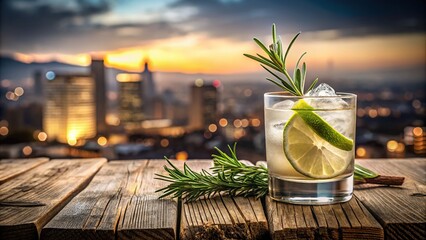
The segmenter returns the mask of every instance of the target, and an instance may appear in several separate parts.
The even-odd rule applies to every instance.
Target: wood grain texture
[[[1,184],[15,177],[36,167],[40,165],[49,161],[49,159],[47,158],[33,158],[31,159],[4,159],[0,161],[0,184]]]
[[[358,160],[357,163],[363,166],[373,170],[380,174],[405,176],[406,178],[402,186],[395,187],[381,186],[370,184],[366,184],[355,186],[355,195],[383,226],[385,231],[385,235],[387,239],[423,239],[426,235],[426,163],[426,159],[378,159],[376,160]]]
[[[356,198],[351,199],[349,202],[340,204],[317,206],[306,206],[289,204],[275,201],[268,196],[266,198],[266,208],[271,235],[272,239],[383,239],[384,235],[382,227]]]
[[[166,183],[154,180],[154,173],[164,173],[163,166],[167,163],[163,160],[137,160],[133,161],[112,161],[104,165],[87,187],[78,195],[43,228],[40,239],[162,239],[175,239],[177,222],[177,202],[170,199],[158,199],[159,195],[155,191]],[[183,162],[173,161],[175,165],[182,167]]]
[[[178,203],[173,199],[157,199],[162,193],[155,193],[155,191],[167,185],[167,182],[162,181],[155,179],[155,174],[165,174],[164,165],[166,165],[166,160],[150,160],[141,173],[139,183],[135,189],[134,193],[130,198],[126,199],[126,206],[117,227],[117,235],[118,239],[176,239],[176,232],[178,216]],[[183,161],[172,161],[175,166],[183,169]]]
[[[52,160],[14,178],[1,185],[0,192],[0,239],[38,239],[39,233],[41,229],[67,202],[88,184],[92,177],[106,161],[106,159],[78,159],[73,160]]]
[[[181,221],[181,228],[180,233],[181,239],[267,239],[269,235],[268,230],[268,226],[261,202],[262,201],[251,198],[236,197],[232,198],[227,196],[218,196],[208,199],[202,199],[195,201],[182,204]],[[193,170],[198,171],[211,167],[212,161],[188,161],[187,163]]]

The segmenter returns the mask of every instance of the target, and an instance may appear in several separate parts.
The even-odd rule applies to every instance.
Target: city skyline
[[[62,2],[47,0],[25,1],[1,1],[0,90],[0,142],[11,145],[0,149],[0,156],[39,156],[55,154],[56,139],[68,150],[61,156],[105,156],[109,159],[175,157],[180,159],[209,157],[208,153],[216,146],[224,146],[237,140],[247,156],[263,160],[265,142],[263,96],[264,92],[279,91],[277,87],[265,80],[268,74],[255,63],[244,57],[243,53],[253,54],[261,51],[252,40],[254,36],[266,43],[271,42],[270,33],[271,24],[276,23],[285,46],[296,31],[303,29],[303,33],[292,49],[287,70],[291,71],[302,49],[307,51],[308,83],[319,76],[319,83],[328,83],[339,92],[350,92],[358,95],[356,151],[357,157],[409,157],[424,154],[425,77],[425,41],[424,16],[420,14],[415,4],[396,9],[398,0],[385,5],[375,2],[366,10],[362,2],[309,1],[293,2],[266,1],[260,5],[258,1],[242,0],[199,1],[181,0],[156,2],[84,0]],[[86,79],[88,87],[77,89],[73,81],[58,88],[52,88],[56,75],[60,79]],[[83,124],[78,116],[80,107],[84,108],[90,124]],[[69,95],[67,104],[62,104],[62,96],[79,90],[83,95]],[[89,102],[83,102],[91,92],[94,97]],[[69,121],[68,112],[78,114]],[[84,126],[90,126],[90,130],[80,129]],[[23,148],[35,150],[24,152]],[[87,136],[78,132],[88,132]]]
[[[369,8],[364,7],[367,3],[362,1],[341,3],[337,1],[305,1],[301,3],[294,1],[268,1],[261,3],[257,1],[230,0],[212,1],[138,1],[67,1],[65,5],[55,1],[40,0],[36,1],[2,1],[1,16],[2,33],[0,51],[0,55],[9,55],[22,62],[36,62],[57,61],[84,66],[89,66],[91,55],[103,55],[107,66],[134,71],[141,71],[141,64],[145,58],[153,59],[152,71],[194,73],[210,73],[228,74],[257,73],[262,70],[254,63],[244,58],[242,53],[253,53],[258,50],[251,37],[257,37],[267,42],[270,37],[270,25],[275,22],[281,35],[286,43],[298,30],[303,32],[290,57],[291,63],[305,49],[308,53],[306,59],[311,72],[323,77],[361,76],[363,78],[386,79],[388,71],[403,72],[403,78],[424,79],[425,45],[424,17],[421,10],[422,4],[415,1],[400,6],[400,1],[368,3]],[[29,18],[33,24],[29,29],[28,22]]]

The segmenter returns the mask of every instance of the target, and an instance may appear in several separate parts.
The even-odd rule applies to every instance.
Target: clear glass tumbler
[[[265,121],[266,153],[269,175],[269,193],[274,200],[297,204],[311,204],[316,205],[343,202],[350,200],[352,196],[353,188],[354,156],[354,144],[356,124],[356,95],[347,93],[339,93],[335,96],[293,96],[283,92],[274,92],[264,94],[265,106]]]

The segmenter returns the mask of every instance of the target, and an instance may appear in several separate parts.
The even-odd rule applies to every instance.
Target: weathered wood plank
[[[118,239],[133,239],[137,238],[146,239],[175,239],[178,215],[177,216],[178,206],[176,200],[172,199],[157,199],[162,194],[154,192],[168,183],[155,179],[155,174],[165,174],[164,165],[166,165],[166,160],[150,160],[141,174],[140,185],[135,189],[135,193],[129,200],[124,213],[117,227]],[[183,167],[183,161],[173,161],[173,164],[181,168]]]
[[[113,161],[103,165],[103,166],[84,190],[70,201],[42,230],[41,235],[41,239],[94,239],[98,238],[107,239],[115,239],[116,226],[124,207],[122,199],[127,198],[134,192],[138,179],[142,170],[146,165],[148,161]]]
[[[49,159],[47,158],[33,158],[31,159],[4,159],[0,161],[0,184],[1,184],[15,177],[36,167],[44,163],[49,161]]]
[[[166,183],[154,180],[154,173],[164,173],[163,167],[167,162],[163,160],[137,160],[133,161],[112,161],[102,167],[87,188],[78,195],[42,229],[41,239],[138,239],[175,239],[177,222],[177,202],[170,199],[158,199],[159,195],[155,191]],[[183,163],[179,161],[172,161],[176,165],[182,167]]]
[[[301,206],[278,202],[273,200],[267,196],[266,199],[266,207],[271,235],[273,239],[384,239],[383,229],[374,218],[362,205],[355,197],[348,202],[339,204],[319,206]]]
[[[425,199],[426,193],[426,159],[385,159],[381,160],[378,159],[374,160],[360,160],[356,162],[361,165],[371,169],[380,174],[405,176],[406,180],[402,186],[398,187],[379,186],[370,184],[364,184],[355,187],[355,195],[363,204],[376,218],[384,227],[385,233],[387,239],[422,239],[426,234],[426,203]]]
[[[88,159],[80,160],[52,160],[12,179],[1,185],[0,194],[0,239],[37,239],[41,229],[67,202],[88,184],[92,177],[106,161],[106,159]]]
[[[251,197],[249,198],[237,197],[233,198],[226,196],[218,196],[208,199],[202,199],[191,202],[187,202],[182,205],[181,222],[180,235],[182,239],[267,239],[269,234],[266,218],[261,202]],[[212,161],[187,161],[187,164],[194,170],[198,171],[211,167]]]

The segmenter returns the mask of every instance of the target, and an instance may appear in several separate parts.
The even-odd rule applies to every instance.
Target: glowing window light
[[[397,148],[396,146],[395,152],[400,153],[404,153],[405,151],[405,145],[402,143],[398,143]]]
[[[8,135],[9,131],[8,127],[4,126],[3,126],[1,127],[0,128],[0,134],[1,136],[5,136]]]
[[[255,118],[256,119],[252,119],[251,122],[252,126],[257,127],[259,127],[261,123],[259,119]]]
[[[216,124],[211,124],[208,126],[208,130],[213,133],[217,131],[217,127]]]
[[[202,79],[196,79],[194,84],[196,85],[194,86],[201,87],[204,85],[204,80]]]
[[[29,156],[32,152],[33,151],[31,147],[29,146],[25,146],[22,150],[22,151],[25,156]]]
[[[16,89],[15,87],[14,94],[19,97],[23,95],[24,93],[24,89],[21,87],[17,87]]]
[[[168,147],[169,145],[169,140],[167,139],[163,139],[160,141],[160,145],[163,147]]]
[[[242,119],[241,122],[241,126],[244,128],[248,127],[249,123],[248,119]]]
[[[366,153],[366,149],[363,147],[359,147],[358,149],[357,147],[356,154],[357,156],[363,158],[361,157],[365,157],[367,152]]]
[[[69,145],[73,146],[77,144],[77,140],[75,139],[68,139],[67,142]]]
[[[369,117],[372,118],[376,118],[378,115],[378,113],[376,109],[370,109],[368,112]]]
[[[176,159],[179,160],[187,160],[188,158],[188,153],[185,151],[179,151],[181,152],[177,152],[176,155]]]
[[[101,146],[105,146],[108,142],[107,138],[103,136],[101,136],[97,139],[97,143]]]
[[[387,150],[390,152],[394,152],[397,148],[398,146],[398,142],[394,140],[391,140],[387,142]]]
[[[44,132],[39,132],[37,137],[39,141],[46,141],[47,139],[47,134]]]
[[[228,123],[227,119],[223,118],[222,117],[219,121],[219,124],[221,127],[225,127],[229,124]]]
[[[387,117],[391,114],[391,110],[388,108],[382,108],[382,107],[378,109],[378,112],[379,116],[386,117]]]
[[[19,99],[19,95],[18,97],[14,92],[8,91],[6,94],[6,99],[10,100],[11,101],[17,101]]]
[[[418,137],[423,135],[423,129],[419,127],[415,127],[412,131],[413,131],[414,136]]]
[[[215,88],[219,88],[221,85],[221,84],[220,80],[214,80],[212,84]]]
[[[141,75],[136,73],[120,73],[118,74],[117,74],[116,78],[118,82],[138,82],[142,80],[141,77]]]

